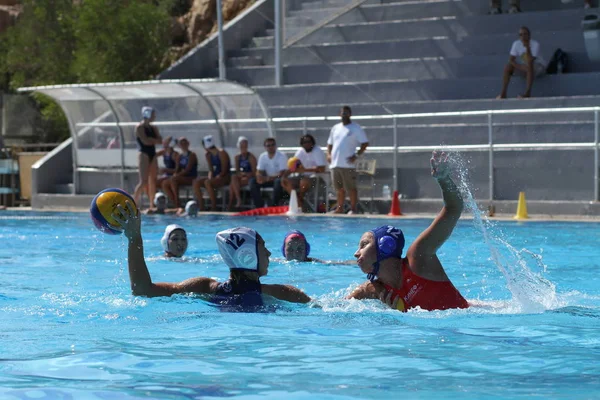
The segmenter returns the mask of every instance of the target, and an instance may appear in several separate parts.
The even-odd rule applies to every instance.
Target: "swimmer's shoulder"
[[[215,294],[217,291],[219,286],[219,282],[214,279],[205,277],[193,277],[195,278],[190,278],[179,283],[178,285],[182,292],[188,293],[207,294]]]

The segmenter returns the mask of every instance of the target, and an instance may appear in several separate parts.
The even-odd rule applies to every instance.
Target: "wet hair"
[[[266,146],[267,143],[272,142],[275,144],[276,144],[276,142],[275,138],[271,137],[269,137],[265,139],[263,143],[263,146]]]
[[[257,271],[245,270],[235,269],[230,271],[230,279],[239,285],[239,284],[244,281],[259,282],[259,275]]]
[[[307,139],[311,141],[313,146],[316,144],[315,138],[311,135],[309,134],[305,134],[307,135],[303,135],[300,139],[300,144],[302,147],[303,141]]]

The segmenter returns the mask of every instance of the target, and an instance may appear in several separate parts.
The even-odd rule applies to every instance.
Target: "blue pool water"
[[[161,259],[160,239],[165,225],[175,218],[161,216],[145,217],[143,227],[147,263],[155,281],[177,281],[197,275],[225,280],[229,272],[219,258],[214,239],[215,231],[239,225],[255,227],[263,236],[274,257],[263,283],[291,283],[303,289],[316,301],[312,306],[283,304],[273,313],[226,313],[197,298],[182,296],[148,299],[131,296],[126,268],[126,249],[123,237],[103,235],[94,229],[87,214],[33,213],[1,213],[0,221],[0,399],[190,399],[239,398],[284,399],[509,398],[597,398],[600,393],[600,227],[598,223],[483,222],[462,219],[450,240],[438,252],[449,276],[465,297],[479,305],[466,310],[398,313],[375,301],[346,301],[343,296],[366,279],[355,265],[300,264],[280,260],[281,239],[288,228],[304,230],[312,245],[312,256],[328,260],[351,260],[361,233],[387,221],[403,228],[409,244],[431,221],[423,219],[378,220],[319,218],[243,218],[207,216],[177,220],[188,229],[190,244],[185,263]]]

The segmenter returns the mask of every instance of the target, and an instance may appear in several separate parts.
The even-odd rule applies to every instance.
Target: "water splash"
[[[461,154],[454,154],[452,158],[453,167],[459,174],[459,187],[465,201],[465,208],[473,214],[473,224],[481,233],[483,239],[490,251],[492,260],[506,280],[507,286],[512,295],[512,299],[520,312],[531,313],[537,313],[560,306],[557,299],[555,285],[541,275],[546,271],[546,266],[543,262],[542,255],[534,253],[526,249],[519,250],[510,244],[499,227],[488,219],[487,215],[478,207],[472,192],[468,173],[470,161],[465,159]]]

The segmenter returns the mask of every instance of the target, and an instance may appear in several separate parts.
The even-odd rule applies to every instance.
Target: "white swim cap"
[[[247,137],[243,136],[239,136],[237,142],[237,147],[240,148],[240,145],[242,141],[244,141],[248,142],[249,145],[249,141]]]
[[[221,256],[230,269],[242,269],[254,271],[258,271],[258,263],[257,232],[252,229],[244,227],[237,227],[235,228],[222,231],[216,234],[216,240]]]
[[[144,106],[143,108],[142,106],[141,112],[144,119],[150,119],[154,110],[153,108],[148,106]]]
[[[206,135],[202,140],[203,144],[206,149],[208,149],[214,146],[214,140],[212,135]]]
[[[157,206],[158,206],[158,203],[159,199],[164,198],[166,202],[166,197],[164,193],[160,192],[157,192],[154,197],[154,205]]]
[[[161,244],[165,252],[168,252],[168,240],[173,231],[177,230],[181,230],[185,233],[185,229],[181,226],[176,224],[171,224],[166,227],[162,238],[161,239]]]
[[[191,216],[196,216],[198,212],[198,205],[196,201],[192,200],[191,200],[187,202],[185,206],[185,211],[186,215]]]

